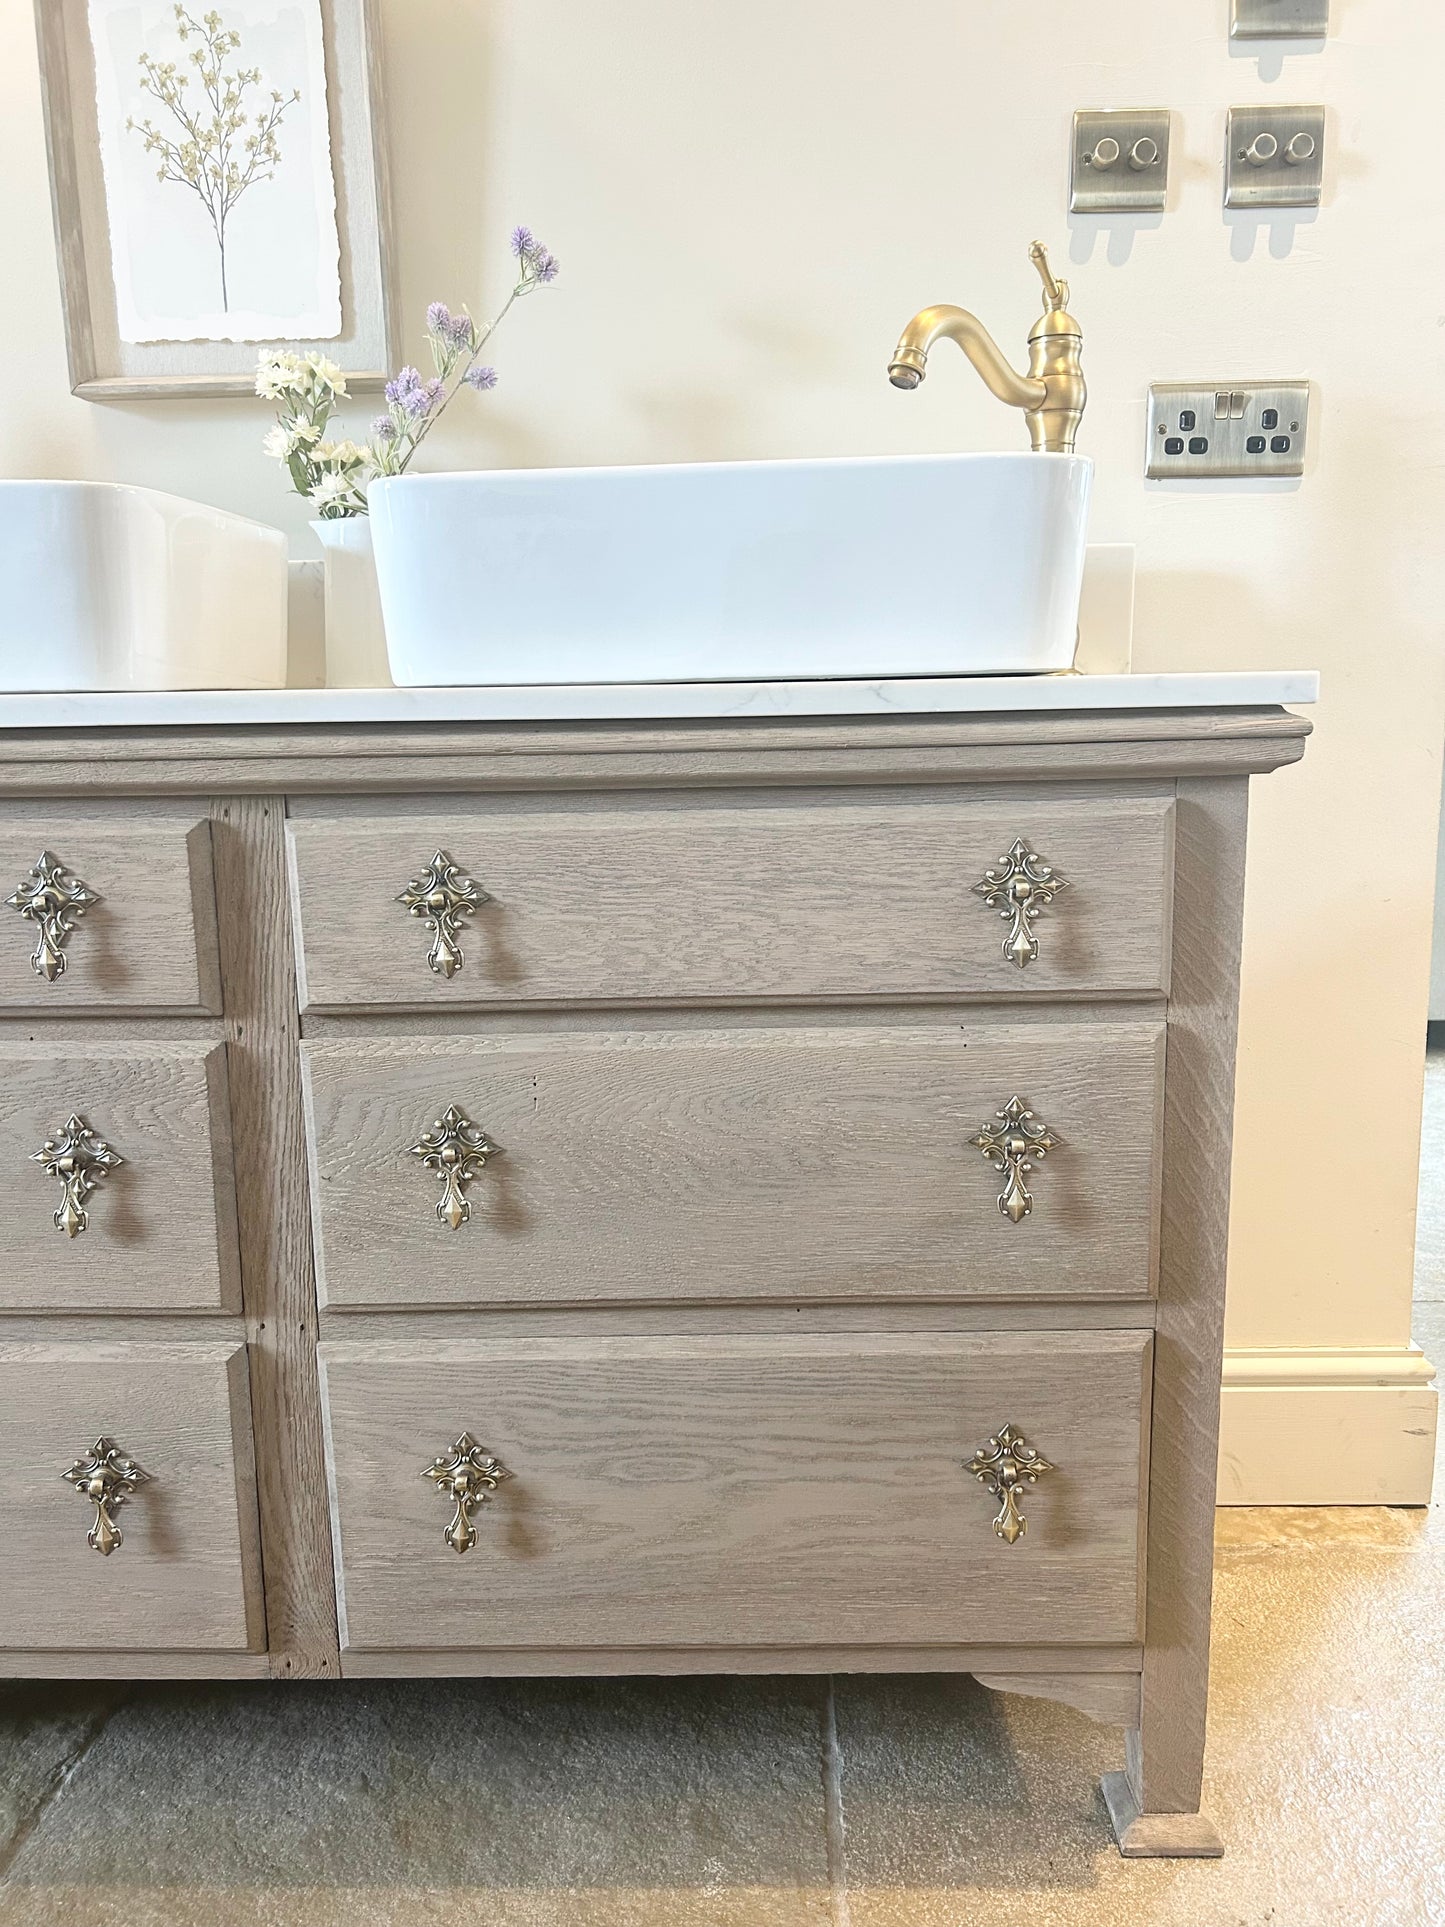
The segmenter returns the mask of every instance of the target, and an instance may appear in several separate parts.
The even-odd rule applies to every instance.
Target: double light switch
[[[1258,106],[1231,108],[1228,120],[1225,177],[1225,206],[1232,208],[1317,207],[1321,203],[1326,110],[1320,106]]]
[[[1168,110],[1125,109],[1079,112],[1074,115],[1070,207],[1075,213],[1160,212],[1166,205],[1171,119]]]
[[[1328,34],[1329,0],[1232,0],[1231,38],[1237,40],[1322,39]]]

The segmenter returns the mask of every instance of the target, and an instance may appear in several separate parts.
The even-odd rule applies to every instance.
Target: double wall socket
[[[1303,474],[1310,399],[1309,381],[1260,382],[1152,383],[1149,392],[1146,476],[1155,479],[1294,477]]]
[[[1328,34],[1329,0],[1232,0],[1231,38],[1235,40],[1320,39]]]

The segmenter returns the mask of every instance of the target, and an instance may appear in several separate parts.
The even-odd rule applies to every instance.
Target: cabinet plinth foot
[[[1126,1857],[1168,1857],[1219,1858],[1224,1852],[1223,1842],[1207,1817],[1199,1813],[1141,1813],[1126,1773],[1120,1770],[1102,1776],[1101,1788],[1121,1854]]]

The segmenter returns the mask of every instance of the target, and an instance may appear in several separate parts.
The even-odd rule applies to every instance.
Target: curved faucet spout
[[[955,306],[941,305],[923,309],[911,319],[902,333],[889,368],[889,379],[897,388],[915,389],[924,378],[928,352],[939,338],[956,341],[993,394],[1008,406],[1035,411],[1043,406],[1047,393],[1045,381],[1017,373],[981,322],[971,312]]]
[[[1069,285],[1053,276],[1044,246],[1036,241],[1028,252],[1043,286],[1044,309],[1029,334],[1029,367],[1027,375],[1016,372],[975,314],[956,306],[931,306],[914,315],[903,331],[888,368],[890,381],[899,389],[916,389],[925,378],[928,353],[938,338],[952,339],[962,349],[992,394],[1007,405],[1025,411],[1032,449],[1047,453],[1072,454],[1088,396],[1082,370],[1083,329],[1068,310]]]

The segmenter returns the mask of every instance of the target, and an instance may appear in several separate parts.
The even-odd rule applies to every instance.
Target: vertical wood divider
[[[218,919],[233,1127],[243,1298],[248,1339],[271,1672],[274,1677],[336,1677],[340,1667],[316,1346],[318,1338],[298,1050],[299,1020],[286,874],[284,797],[221,798],[212,804]]]

